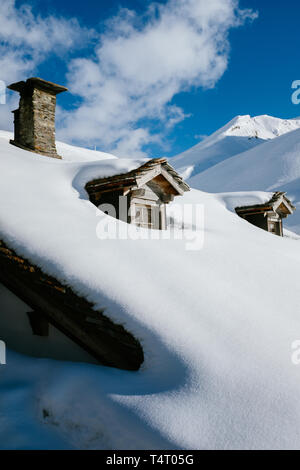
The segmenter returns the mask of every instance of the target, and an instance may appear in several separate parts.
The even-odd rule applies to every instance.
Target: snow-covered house
[[[0,339],[5,341],[8,347],[7,366],[1,366],[1,417],[5,423],[2,446],[32,448],[41,434],[40,448],[54,448],[53,429],[67,438],[70,448],[149,448],[153,449],[250,448],[299,448],[300,437],[298,396],[299,392],[299,352],[298,345],[300,292],[298,286],[300,255],[295,239],[274,237],[246,223],[232,212],[236,207],[266,203],[272,198],[270,193],[261,192],[210,194],[193,189],[168,208],[168,213],[174,220],[174,238],[163,237],[169,233],[140,229],[131,224],[129,232],[159,235],[162,241],[154,238],[121,240],[105,238],[105,229],[125,227],[125,223],[105,215],[92,204],[84,188],[89,181],[128,173],[146,162],[103,157],[103,153],[56,144],[62,160],[47,158],[9,144],[10,134],[0,130],[0,237],[3,241],[0,272],[2,283],[10,281],[5,263],[21,278],[21,271],[26,273],[15,294],[0,283]],[[138,348],[131,336],[138,339],[145,355],[145,364],[138,374],[98,367],[33,360],[12,353],[9,348],[39,356],[50,357],[50,344],[59,359],[71,358],[82,361],[84,351],[54,326],[41,321],[40,310],[29,304],[47,290],[42,312],[62,314],[61,307],[72,313],[74,321],[82,320],[82,327],[76,330],[81,340],[100,329],[93,346],[103,347],[105,337],[100,341],[101,325],[108,320],[115,325],[110,331],[112,345],[118,325],[131,333],[124,342],[123,359],[127,359],[131,344],[138,357]],[[188,220],[183,220],[181,208],[187,204],[194,207],[205,205],[205,224],[188,214]],[[291,140],[295,152],[288,150],[292,169],[299,146],[299,132],[278,143],[279,151]],[[206,241],[201,248],[191,251],[186,248],[193,236]],[[32,289],[31,299],[21,299],[21,286],[29,285]],[[99,220],[106,222],[100,228],[103,239],[95,237],[95,229]],[[279,296],[273,291],[278,282],[278,273],[283,273]],[[231,168],[230,174],[240,180],[240,173]],[[35,331],[49,336],[32,335],[30,320]],[[274,160],[270,158],[269,169],[274,168]],[[47,422],[51,434],[44,434]],[[274,181],[265,185],[276,187]]]
[[[265,203],[238,207],[235,209],[238,215],[252,224],[276,235],[283,236],[283,230],[282,219],[287,217],[289,215],[293,214],[296,208],[286,196],[284,192],[275,192],[270,200]]]
[[[140,342],[119,322],[113,321],[105,311],[106,305],[96,309],[86,296],[78,294],[73,287],[60,281],[58,276],[47,274],[29,254],[20,253],[5,235],[0,238],[0,325],[1,339],[5,340],[8,346],[21,352],[38,356],[72,360],[96,361],[106,365],[129,370],[137,370],[143,362],[144,356]],[[166,159],[140,160],[121,160],[110,157],[108,165],[107,158],[90,166],[88,174],[78,185],[78,192],[86,190],[86,198],[88,205],[85,209],[88,213],[91,205],[88,199],[101,210],[124,221],[145,228],[166,229],[166,205],[178,195],[183,195],[185,191],[189,191],[189,187],[169,164]],[[44,156],[59,159],[52,162],[58,170],[63,167],[62,157],[57,154],[55,138],[55,117],[56,95],[67,90],[65,87],[37,78],[30,79],[10,85],[9,89],[20,92],[19,110],[14,111],[14,139],[10,139],[10,143],[21,149],[25,166],[30,156],[25,150]],[[36,215],[36,227],[31,230],[39,231],[46,212],[46,206],[42,213]],[[29,186],[34,200],[43,198],[33,183]],[[38,179],[39,158],[35,155],[32,161],[32,171],[36,170],[36,178]],[[56,203],[50,199],[50,211],[53,216],[59,209]],[[114,209],[116,214],[111,214],[109,207]],[[10,153],[6,147],[4,153]],[[70,255],[76,258],[74,251]]]

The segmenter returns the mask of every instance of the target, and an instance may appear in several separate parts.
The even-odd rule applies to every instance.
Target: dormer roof
[[[239,207],[235,209],[239,216],[254,214],[255,213],[268,212],[272,211],[278,213],[283,219],[289,215],[293,214],[293,212],[297,209],[287,197],[285,192],[278,192],[280,191],[274,193],[271,199],[265,203],[261,204],[251,205]]]
[[[138,189],[149,182],[156,179],[157,183],[165,187],[167,192],[170,192],[175,195],[183,195],[185,192],[190,190],[189,186],[169,163],[166,158],[156,158],[148,161],[138,168],[126,173],[121,174],[94,180],[86,184],[86,190],[90,193],[101,191],[117,191],[121,189]]]

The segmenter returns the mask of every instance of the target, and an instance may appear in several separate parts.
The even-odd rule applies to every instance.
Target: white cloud
[[[169,128],[185,118],[184,110],[172,104],[172,99],[177,93],[188,90],[192,87],[213,87],[223,74],[228,64],[229,45],[227,39],[230,28],[242,25],[247,18],[254,19],[257,15],[249,10],[239,10],[237,0],[169,0],[165,5],[152,4],[144,17],[138,17],[134,12],[124,9],[115,18],[111,19],[95,50],[95,59],[81,58],[70,61],[68,77],[70,91],[81,97],[81,103],[77,109],[64,117],[64,125],[60,135],[74,141],[99,145],[122,156],[135,156],[143,154],[142,149],[147,143],[163,139],[163,130],[157,130],[158,122],[162,127]]]
[[[223,74],[228,64],[229,45],[227,37],[229,29],[240,25],[248,18],[254,18],[255,14],[249,10],[238,10],[238,0],[169,0],[164,4],[152,3],[144,16],[138,16],[135,12],[124,9],[107,23],[105,33],[100,36],[91,57],[80,57],[78,50],[91,38],[97,38],[95,31],[83,29],[75,19],[67,19],[54,16],[41,17],[33,14],[31,7],[23,3],[18,9],[14,0],[1,0],[0,17],[0,79],[8,83],[34,75],[40,64],[54,54],[64,57],[68,70],[69,90],[79,98],[77,108],[71,113],[58,108],[59,137],[83,144],[95,145],[123,156],[141,156],[147,144],[155,142],[164,148],[166,133],[179,122],[186,118],[185,110],[171,102],[176,94],[194,87],[213,87]],[[16,95],[11,94],[6,105],[0,106],[0,125],[5,128],[12,127],[12,118],[9,112],[16,103]],[[76,50],[77,58],[70,60],[70,52],[74,55]],[[53,79],[49,74],[46,79]]]
[[[60,54],[77,45],[82,41],[83,35],[83,31],[76,19],[70,19],[58,18],[54,16],[40,17],[42,16],[34,16],[29,5],[24,4],[17,8],[15,0],[1,0],[0,17],[0,61],[1,79],[8,81],[20,78],[20,75],[35,68],[41,62],[45,60],[47,54],[54,52]]]
[[[1,0],[0,11],[0,80],[4,81],[8,84],[14,81],[23,79],[34,74],[38,65],[47,59],[50,54],[62,55],[70,49],[77,47],[84,42],[85,38],[93,34],[93,31],[88,32],[80,27],[76,19],[70,19],[58,18],[54,16],[43,17],[34,15],[29,5],[24,4],[17,8],[15,0]],[[16,105],[16,98],[12,96],[7,99],[7,105],[1,105],[0,114],[0,123],[2,128],[11,128],[12,124],[12,118],[9,111],[12,107]]]

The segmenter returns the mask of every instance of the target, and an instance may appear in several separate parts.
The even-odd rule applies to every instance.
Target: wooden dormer
[[[127,173],[117,175],[91,181],[85,186],[91,202],[101,209],[106,206],[112,206],[115,210],[115,214],[116,218],[135,225],[146,228],[159,229],[163,230],[167,228],[166,212],[166,204],[172,201],[177,196],[181,196],[190,189],[177,172],[170,166],[166,158],[159,158],[150,160],[138,168]],[[126,200],[125,206],[120,202]]]
[[[270,200],[263,204],[245,206],[236,208],[236,213],[241,217],[254,225],[279,236],[283,236],[283,232],[282,219],[292,214],[297,209],[286,196],[286,193],[282,192],[275,192]]]

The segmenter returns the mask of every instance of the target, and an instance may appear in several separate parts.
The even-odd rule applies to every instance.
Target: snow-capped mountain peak
[[[300,119],[281,119],[266,115],[257,116],[252,118],[249,114],[244,116],[238,116],[231,121],[228,125],[228,129],[222,134],[227,135],[239,136],[253,138],[257,138],[265,140],[271,139],[292,131],[300,127]]]
[[[227,159],[250,149],[268,140],[273,139],[292,131],[300,128],[300,119],[281,119],[266,115],[252,117],[248,115],[236,117],[220,129],[190,149],[172,158],[172,165],[181,173],[184,178],[190,178]]]

